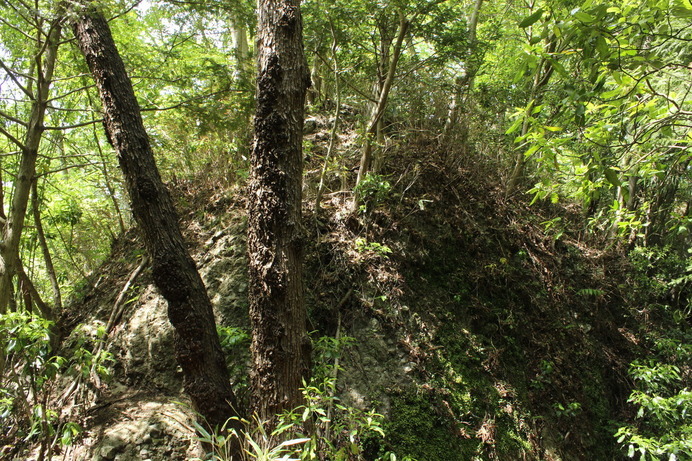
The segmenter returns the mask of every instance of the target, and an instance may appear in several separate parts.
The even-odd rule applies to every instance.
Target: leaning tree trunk
[[[442,142],[445,143],[451,131],[456,127],[461,109],[462,111],[473,88],[476,75],[481,65],[481,56],[478,56],[477,35],[477,26],[483,0],[475,0],[474,7],[468,21],[468,49],[466,53],[465,66],[466,67],[465,74],[456,78],[451,102],[441,138]],[[460,138],[462,147],[466,147],[465,145],[468,139],[468,119],[461,128],[461,134]]]
[[[306,314],[303,302],[302,281],[302,239],[301,214],[303,106],[309,78],[302,45],[302,22],[298,0],[260,0],[258,6],[258,54],[257,105],[254,125],[255,137],[251,161],[251,173],[249,185],[249,212],[248,245],[250,282],[249,295],[252,332],[252,362],[251,381],[253,396],[253,409],[261,420],[273,425],[275,415],[302,403],[301,382],[307,371],[309,344],[306,333]]]
[[[154,282],[168,303],[168,316],[176,331],[175,346],[176,358],[183,371],[185,389],[197,410],[211,427],[222,425],[229,417],[236,415],[236,400],[229,383],[228,372],[218,338],[211,303],[195,265],[185,246],[171,198],[160,177],[132,85],[116,47],[105,17],[95,8],[88,7],[79,13],[73,24],[74,33],[98,88],[103,106],[106,133],[117,153],[132,205],[133,215],[141,228],[147,249],[151,256]]]

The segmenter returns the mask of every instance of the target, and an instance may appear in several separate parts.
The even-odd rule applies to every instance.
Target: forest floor
[[[363,459],[374,459],[388,450],[420,461],[465,460],[613,460],[622,456],[613,434],[621,422],[633,417],[626,401],[633,386],[627,374],[629,363],[646,348],[641,325],[645,312],[633,308],[640,300],[633,270],[622,250],[589,240],[581,214],[564,205],[528,205],[524,198],[505,198],[497,172],[480,158],[456,155],[440,148],[434,139],[409,139],[387,152],[380,185],[364,197],[365,212],[350,213],[350,195],[339,191],[339,179],[335,177],[318,213],[314,212],[314,188],[305,187],[305,285],[310,329],[315,337],[340,335],[355,338],[342,355],[336,390],[346,405],[373,409],[384,415],[385,437],[366,441]],[[115,357],[110,381],[88,374],[77,384],[66,381],[56,388],[54,403],[64,415],[77,414],[84,431],[77,443],[54,454],[54,459],[133,460],[191,459],[205,456],[193,427],[194,413],[189,409],[173,354],[171,326],[167,323],[165,303],[154,289],[148,268],[133,277],[145,254],[133,230],[114,243],[112,255],[60,323],[69,334],[64,347],[99,343],[95,333],[101,325],[108,331],[103,347]],[[171,183],[186,237],[215,306],[238,395],[246,401],[248,356],[247,283],[245,244],[245,207],[242,187],[226,188],[209,179]],[[314,181],[326,131],[320,129],[309,137],[315,157],[307,163],[308,185]],[[31,451],[16,451],[9,459],[31,459]]]

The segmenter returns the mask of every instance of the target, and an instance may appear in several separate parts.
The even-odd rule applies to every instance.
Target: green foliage
[[[582,410],[581,404],[578,402],[571,402],[564,404],[558,402],[558,403],[553,404],[553,407],[557,416],[560,417],[572,417],[580,413]]]
[[[73,369],[79,372],[84,379],[88,379],[94,376],[100,379],[108,380],[111,376],[111,368],[115,361],[113,354],[102,347],[107,333],[104,325],[100,324],[93,330],[86,327],[78,326],[71,345],[71,352],[70,363]]]
[[[527,159],[540,164],[539,181],[531,191],[537,199],[574,198],[584,203],[585,208],[603,210],[595,218],[604,223],[602,227],[622,238],[658,239],[664,228],[685,228],[685,216],[673,213],[671,204],[677,199],[684,201],[688,193],[676,182],[682,173],[681,166],[689,164],[687,117],[692,101],[681,83],[687,79],[689,71],[679,60],[689,61],[689,6],[686,2],[637,0],[616,5],[587,1],[577,4],[536,3],[533,12],[520,20],[519,27],[527,30],[521,67],[514,82],[527,84],[527,75],[539,76],[533,82],[529,96],[515,112],[514,121],[507,133],[520,132],[514,141]]]
[[[630,375],[637,384],[638,388],[634,390],[630,396],[629,401],[638,407],[637,424],[620,428],[616,433],[617,441],[625,447],[628,456],[633,458],[638,456],[640,460],[685,459],[692,457],[692,391],[683,385],[679,367],[651,360],[645,361],[635,361],[630,368]],[[692,358],[689,354],[688,359]]]
[[[217,325],[217,333],[218,333],[221,345],[227,356],[232,352],[235,347],[247,347],[249,344],[250,337],[245,329],[236,327]]]
[[[392,252],[391,248],[385,245],[381,244],[377,242],[369,242],[363,238],[357,238],[355,241],[356,246],[356,250],[360,253],[372,253],[383,258],[387,258]]]
[[[344,336],[339,338],[321,337],[314,342],[315,360],[314,379],[309,383],[304,383],[303,393],[305,404],[278,416],[279,422],[272,432],[268,433],[265,422],[240,420],[244,429],[239,432],[230,428],[232,422],[239,422],[235,419],[228,420],[224,427],[212,433],[196,422],[195,427],[200,435],[199,439],[213,448],[205,459],[217,461],[231,460],[231,445],[239,442],[243,448],[243,460],[273,461],[279,459],[322,460],[363,460],[363,445],[366,440],[383,437],[382,416],[373,411],[364,411],[343,405],[335,395],[336,387],[336,361],[344,350],[353,344],[353,338]],[[388,452],[381,460],[386,461],[395,460],[396,456]]]
[[[199,434],[198,440],[212,448],[203,460],[216,461],[229,461],[238,458],[233,456],[233,447],[239,444],[243,445],[240,461],[272,461],[280,459],[289,459],[289,456],[296,454],[297,446],[309,440],[297,438],[274,443],[276,439],[278,429],[268,435],[264,422],[256,421],[252,424],[245,420],[240,420],[234,417],[230,419],[220,428],[216,431],[210,432],[203,426],[197,422],[192,423]],[[239,422],[246,428],[240,432],[230,426],[235,425]]]
[[[688,325],[690,311],[689,256],[684,257],[670,247],[637,247],[630,254],[630,259],[635,269],[633,281],[640,290],[649,296],[650,302],[644,310],[651,318],[641,325],[642,330],[652,345],[647,358],[635,360],[630,366],[629,374],[636,386],[629,396],[629,401],[636,409],[636,416],[616,432],[617,441],[629,457],[644,460],[655,460],[686,459],[692,457],[692,426],[690,416],[692,409],[692,393],[689,387],[689,365],[692,360],[692,349]],[[634,297],[633,302],[644,301]]]
[[[105,329],[101,329],[93,335],[77,334],[73,346],[72,353],[66,357],[55,355],[51,346],[53,323],[24,313],[8,313],[0,317],[0,336],[7,361],[0,392],[0,420],[4,429],[4,436],[12,436],[27,442],[41,442],[41,446],[51,450],[54,444],[71,445],[81,433],[83,428],[75,421],[71,421],[60,415],[58,409],[48,406],[59,376],[68,376],[74,379],[85,379],[95,375],[106,379],[110,374],[109,366],[113,363],[112,354],[97,346],[93,341],[103,341]]]
[[[245,329],[231,326],[217,325],[217,331],[224,354],[229,373],[234,384],[236,394],[242,394],[247,391],[248,385],[248,381],[246,359],[249,355],[250,343],[250,335]]]
[[[353,192],[357,195],[361,203],[360,210],[363,214],[371,211],[386,200],[390,192],[392,187],[389,181],[382,175],[367,173],[361,182]]]

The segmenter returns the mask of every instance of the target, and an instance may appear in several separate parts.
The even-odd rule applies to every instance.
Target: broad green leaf
[[[692,3],[688,0],[674,0],[673,4],[670,10],[673,15],[679,17],[684,18],[688,18],[692,17]]]
[[[619,187],[621,184],[619,177],[616,171],[615,171],[611,168],[607,168],[604,170],[604,174],[609,183],[610,183],[614,186]]]
[[[594,22],[595,18],[591,15],[582,11],[579,11],[575,13],[574,12],[573,16],[580,21],[581,21],[586,24],[590,24]]]
[[[519,27],[522,28],[526,28],[532,25],[538,21],[542,16],[544,12],[544,10],[542,9],[538,9],[537,11],[525,18],[519,23]]]

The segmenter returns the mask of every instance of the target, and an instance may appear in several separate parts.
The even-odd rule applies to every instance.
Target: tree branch
[[[47,130],[51,130],[55,131],[66,130],[82,127],[91,125],[97,123],[102,123],[104,119],[98,119],[96,120],[92,120],[76,124],[64,126],[45,126],[44,129]]]
[[[17,78],[14,71],[5,65],[4,61],[0,58],[0,66],[4,69],[7,74],[19,88],[29,99],[33,101],[35,99],[34,96]]]
[[[5,137],[20,148],[20,150],[24,150],[25,149],[25,145],[12,135],[4,129],[5,128],[0,127],[0,134],[4,135]]]
[[[28,123],[14,117],[8,114],[1,110],[0,111],[0,116],[8,120],[18,124],[24,127],[28,127]]]

